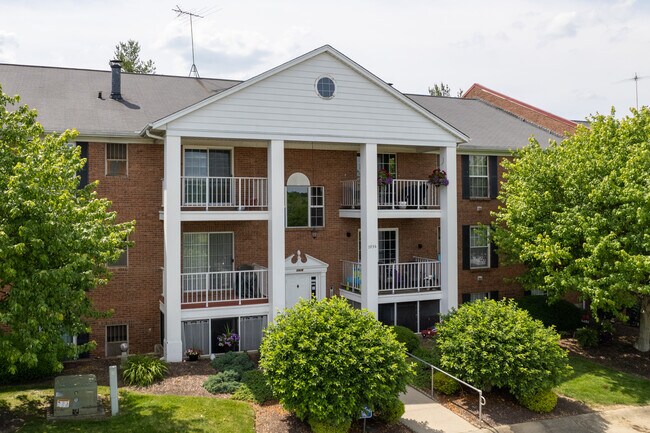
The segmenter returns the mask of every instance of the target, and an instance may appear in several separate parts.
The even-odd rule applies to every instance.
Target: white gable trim
[[[429,120],[458,139],[459,143],[468,141],[469,137],[411,100],[376,76],[329,45],[321,47],[276,67],[213,96],[147,125],[142,132],[143,136],[148,129],[166,129],[167,124],[199,109],[249,87],[265,79],[321,54],[326,52],[334,57],[400,101],[405,105]]]

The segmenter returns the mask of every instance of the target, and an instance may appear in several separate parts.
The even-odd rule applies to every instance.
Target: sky
[[[629,107],[635,107],[635,73],[646,78],[637,80],[639,105],[650,105],[650,0],[319,0],[109,0],[0,0],[0,63],[8,63],[108,70],[117,42],[133,39],[142,45],[141,58],[154,60],[157,74],[188,76],[192,64],[189,19],[171,11],[177,7],[204,16],[193,20],[196,65],[201,77],[245,80],[321,46],[329,44],[380,78],[404,93],[426,94],[432,84],[443,82],[449,85],[453,95],[477,83],[568,119],[581,120],[592,114],[608,114],[614,106],[619,117],[629,113]]]

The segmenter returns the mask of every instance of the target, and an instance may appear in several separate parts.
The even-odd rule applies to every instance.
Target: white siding
[[[381,87],[369,80],[328,53],[321,53],[250,86],[194,111],[168,124],[168,130],[188,136],[216,136],[295,140],[370,142],[381,144],[396,144],[449,145],[458,141],[455,137]],[[336,84],[336,93],[332,99],[326,100],[319,97],[315,89],[316,80],[323,74],[333,78]]]

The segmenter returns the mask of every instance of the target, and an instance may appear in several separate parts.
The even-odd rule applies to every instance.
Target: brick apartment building
[[[371,310],[384,323],[405,325],[416,331],[432,324],[438,314],[479,297],[518,297],[523,292],[507,278],[518,274],[518,267],[500,266],[485,224],[489,224],[502,174],[499,161],[534,135],[542,143],[562,138],[480,100],[404,95],[331,47],[326,45],[244,82],[223,80],[120,73],[119,65],[114,64],[111,72],[0,64],[0,85],[39,112],[39,120],[49,132],[75,128],[80,132],[76,142],[89,162],[81,182],[99,180],[98,192],[111,200],[120,220],[137,220],[134,244],[112,267],[113,280],[90,294],[97,308],[115,310],[111,317],[94,321],[90,338],[98,342],[95,356],[117,355],[121,342],[128,342],[132,352],[148,352],[162,342],[168,361],[181,361],[185,348],[198,346],[205,354],[218,352],[217,337],[229,329],[241,335],[240,350],[257,349],[264,327],[283,309],[306,297],[345,296],[354,305]],[[450,185],[435,188],[427,179],[434,168],[446,170]],[[378,181],[378,169],[390,175],[392,182]]]

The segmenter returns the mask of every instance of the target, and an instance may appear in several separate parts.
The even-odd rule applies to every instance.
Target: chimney
[[[112,86],[111,90],[110,97],[115,100],[122,100],[121,89],[121,60],[110,60],[109,64],[112,70]]]

